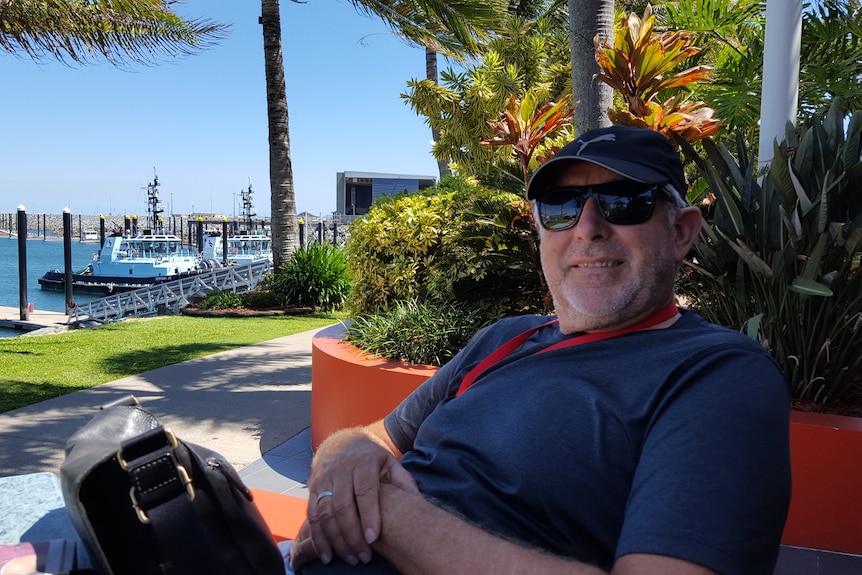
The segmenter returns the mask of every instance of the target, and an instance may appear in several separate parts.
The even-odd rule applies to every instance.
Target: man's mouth
[[[585,262],[579,263],[574,265],[574,267],[581,268],[600,268],[613,267],[621,265],[621,262],[617,261],[600,261],[598,262]]]

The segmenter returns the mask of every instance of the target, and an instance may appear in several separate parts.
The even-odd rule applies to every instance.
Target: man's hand
[[[379,504],[380,484],[386,483],[418,494],[418,489],[411,475],[400,465],[382,422],[366,427],[338,432],[321,445],[314,459],[309,487],[308,520],[297,538],[291,564],[297,567],[317,556],[322,562],[329,563],[334,554],[351,565],[370,561],[372,554],[371,543],[377,539],[381,530],[381,514]]]

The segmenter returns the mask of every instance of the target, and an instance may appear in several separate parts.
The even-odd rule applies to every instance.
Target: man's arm
[[[492,535],[425,500],[421,495],[383,484],[380,490],[380,502],[383,529],[378,540],[373,544],[374,550],[385,556],[404,573],[429,575],[458,573],[493,574],[502,573],[531,575],[535,573],[569,575],[598,575],[606,572],[595,567],[562,557],[552,555],[540,550],[527,548]],[[617,560],[611,573],[615,575],[716,575],[713,571],[687,561],[665,556],[650,554],[629,554]]]
[[[326,564],[335,554],[351,564],[370,561],[372,552],[370,544],[378,538],[381,527],[378,493],[382,483],[389,483],[402,489],[419,493],[413,477],[399,464],[401,454],[395,446],[381,420],[368,426],[342,430],[332,435],[320,445],[312,463],[312,474],[309,481],[308,528],[301,531],[297,539],[311,536],[317,554]]]

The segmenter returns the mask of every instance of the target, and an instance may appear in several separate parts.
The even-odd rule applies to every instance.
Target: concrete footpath
[[[98,406],[131,393],[164,424],[184,440],[206,446],[220,453],[237,468],[250,486],[284,493],[304,486],[310,456],[311,340],[317,329],[227,351],[157,369],[0,414],[0,477],[45,471],[57,473],[63,460],[65,441],[95,414]],[[285,477],[277,468],[286,466],[296,471]],[[0,308],[0,317],[4,317],[10,308]],[[65,314],[56,314],[64,321]]]
[[[65,313],[46,311],[36,309],[28,314],[28,320],[20,320],[21,314],[20,309],[6,306],[0,306],[0,327],[5,328],[19,330],[23,332],[31,332],[39,330],[61,331],[68,328],[68,318]]]

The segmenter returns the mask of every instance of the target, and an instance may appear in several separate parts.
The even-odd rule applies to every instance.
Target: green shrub
[[[770,171],[760,186],[753,158],[739,138],[736,159],[726,148],[704,142],[709,158],[699,158],[691,147],[682,146],[697,165],[718,200],[714,214],[694,246],[694,258],[678,287],[709,320],[744,330],[761,341],[781,365],[793,397],[823,403],[840,402],[855,391],[854,382],[862,367],[862,276],[857,265],[862,244],[862,112],[853,113],[847,124],[837,100],[826,117],[803,128],[799,137],[790,125],[784,141],[776,147]]]
[[[544,303],[550,302],[538,251],[538,235],[533,222],[529,203],[521,196],[506,192],[497,192],[490,195],[475,195],[469,198],[469,203],[460,211],[458,231],[444,239],[458,256],[444,263],[438,275],[450,279],[453,299],[482,310],[489,319],[524,313],[546,313],[551,310]]]
[[[200,308],[204,310],[211,310],[239,308],[244,307],[243,303],[243,299],[240,295],[233,292],[225,291],[220,292],[214,292],[207,295],[200,304]]]
[[[261,289],[270,291],[275,299],[284,305],[306,306],[325,311],[340,309],[350,290],[350,279],[347,270],[346,252],[343,248],[326,243],[313,243],[296,250],[287,261],[273,274],[261,282]]]
[[[282,299],[276,294],[270,291],[255,291],[241,295],[245,307],[254,310],[264,310],[283,307]]]
[[[379,202],[364,216],[351,224],[347,246],[349,267],[353,286],[347,306],[355,314],[360,315],[388,309],[393,302],[417,298],[424,299],[436,291],[429,286],[440,283],[433,281],[433,270],[440,265],[440,261],[452,257],[443,241],[445,236],[454,232],[456,224],[453,200],[454,192],[445,192],[435,195],[421,194],[402,196]]]
[[[441,366],[462,348],[476,332],[489,323],[479,312],[458,304],[430,304],[410,300],[396,302],[390,310],[376,314],[356,317],[348,329],[348,340],[362,350],[391,359],[414,363]]]
[[[515,194],[484,188],[468,180],[450,177],[436,187],[411,196],[401,196],[380,201],[362,218],[351,223],[347,257],[354,285],[347,305],[354,315],[361,316],[385,311],[397,302],[414,300],[432,303],[460,303],[483,310],[488,318],[533,311],[542,311],[545,292],[536,246],[537,242],[527,203]]]

